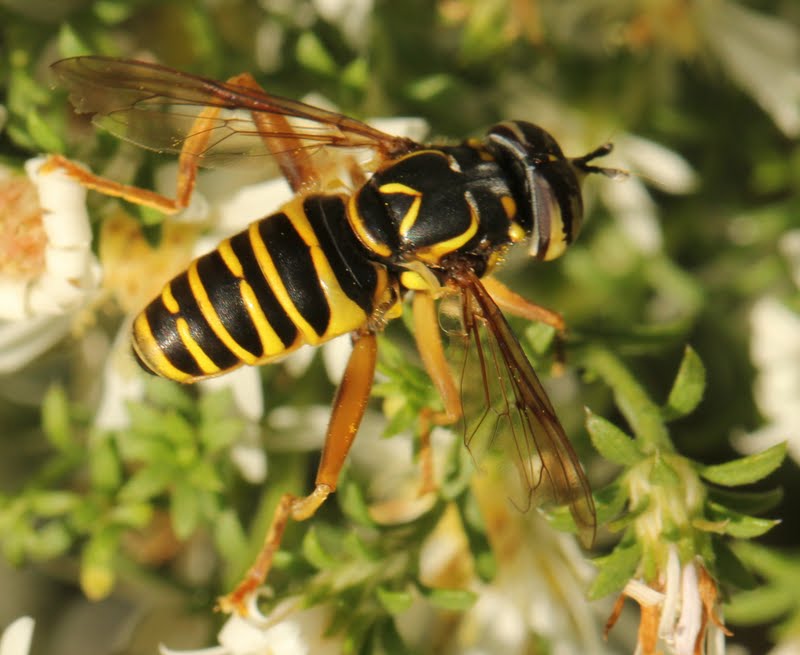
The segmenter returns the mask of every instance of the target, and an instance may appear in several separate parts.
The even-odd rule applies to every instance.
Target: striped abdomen
[[[135,320],[133,326],[133,348],[141,364],[152,373],[185,383],[221,374],[243,364],[266,364],[304,344],[315,345],[363,326],[376,306],[388,298],[389,275],[384,267],[367,260],[345,217],[345,198],[335,195],[315,195],[295,198],[276,213],[251,224],[246,230],[222,242],[215,250],[193,261],[186,271],[173,278]]]

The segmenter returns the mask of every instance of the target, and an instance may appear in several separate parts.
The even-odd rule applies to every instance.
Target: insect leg
[[[491,297],[505,313],[532,321],[543,323],[552,327],[559,332],[563,332],[565,324],[562,316],[556,312],[531,302],[513,291],[499,281],[491,277],[485,277],[481,281]]]
[[[307,153],[303,143],[296,136],[291,124],[284,115],[278,113],[264,112],[251,112],[252,118],[263,141],[279,166],[283,175],[294,193],[301,191],[303,187],[315,184],[319,178],[317,171],[311,166],[308,158],[301,157],[299,153]],[[247,88],[262,94],[267,95],[263,88],[249,73],[243,73],[228,80],[227,83]]]
[[[179,156],[175,199],[136,186],[123,184],[94,174],[78,164],[60,155],[51,155],[43,167],[44,171],[60,168],[71,178],[86,187],[112,197],[122,198],[136,204],[153,208],[166,214],[174,214],[187,207],[196,183],[198,163],[209,145],[209,140],[218,121],[221,107],[205,106],[195,119],[189,132],[185,138]],[[247,87],[252,89],[261,90],[250,74],[245,73],[229,78],[228,83]],[[259,130],[268,126],[270,120],[280,123],[281,127],[289,123],[282,117],[268,118],[253,116]],[[265,141],[272,152],[271,141],[265,137]],[[283,163],[279,160],[283,173],[287,174]]]
[[[271,567],[274,555],[278,549],[289,519],[300,521],[310,518],[336,488],[341,470],[360,424],[367,404],[373,380],[377,355],[377,342],[374,334],[367,332],[356,336],[352,353],[336,396],[317,475],[315,488],[309,496],[299,497],[284,493],[276,509],[262,548],[256,560],[243,579],[231,593],[219,599],[218,606],[222,611],[246,615],[246,601],[263,583]]]
[[[431,491],[436,487],[433,474],[433,464],[430,437],[431,429],[436,425],[452,425],[462,416],[462,407],[460,394],[444,354],[435,302],[431,295],[423,292],[415,292],[413,300],[414,331],[417,347],[426,370],[442,398],[444,410],[438,412],[426,407],[420,414],[420,459],[422,470],[421,494]]]

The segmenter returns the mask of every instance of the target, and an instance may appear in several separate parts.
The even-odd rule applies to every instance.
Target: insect
[[[491,127],[484,138],[455,145],[427,145],[387,134],[346,116],[266,93],[248,73],[218,82],[144,62],[90,56],[60,60],[52,68],[78,111],[95,114],[94,122],[143,147],[179,154],[179,177],[174,199],[97,176],[61,156],[54,154],[49,162],[89,188],[172,214],[188,205],[199,166],[227,158],[268,156],[275,160],[296,195],[280,209],[227,239],[171,280],[133,322],[132,344],[139,362],[150,372],[185,384],[222,374],[239,366],[271,363],[303,344],[318,345],[340,334],[352,334],[353,349],[333,407],[314,490],[306,497],[282,496],[260,555],[239,587],[219,602],[223,610],[244,612],[245,602],[265,579],[288,519],[307,520],[333,491],[369,398],[377,357],[376,334],[403,310],[405,296],[411,295],[416,343],[423,363],[442,399],[443,411],[425,410],[419,420],[423,441],[433,425],[453,425],[462,415],[462,397],[444,355],[435,301],[449,295],[460,299],[461,322],[472,343],[491,342],[492,364],[481,350],[480,363],[484,380],[492,376],[487,367],[499,367],[507,382],[509,411],[513,414],[515,449],[532,491],[544,483],[556,502],[568,505],[583,541],[592,541],[596,522],[589,483],[548,398],[502,312],[563,327],[559,316],[527,301],[489,275],[510,246],[527,241],[531,256],[544,261],[560,256],[578,234],[583,214],[580,180],[587,173],[617,173],[589,163],[612,150],[608,143],[581,157],[567,158],[546,130],[525,121],[507,121]],[[539,463],[531,470],[526,456]]]

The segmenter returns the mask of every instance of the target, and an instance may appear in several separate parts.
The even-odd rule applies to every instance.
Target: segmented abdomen
[[[151,372],[176,381],[190,382],[224,373],[243,364],[266,364],[304,344],[315,345],[365,325],[374,308],[388,296],[388,271],[381,265],[368,261],[345,216],[345,197],[334,195],[315,195],[295,198],[275,213],[250,225],[246,230],[222,242],[215,250],[193,261],[187,270],[173,278],[133,322],[133,348],[141,364]]]

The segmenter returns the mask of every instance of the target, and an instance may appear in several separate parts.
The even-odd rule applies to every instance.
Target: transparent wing
[[[593,543],[596,530],[596,515],[590,487],[577,456],[546,393],[506,319],[477,276],[470,271],[456,275],[462,291],[462,315],[464,334],[467,340],[467,360],[464,366],[465,374],[481,379],[462,380],[462,393],[468,393],[465,388],[479,389],[481,409],[476,417],[467,420],[465,438],[468,449],[479,456],[486,451],[499,451],[502,456],[512,458],[518,472],[523,494],[520,503],[512,496],[515,503],[526,509],[534,502],[549,501],[569,507],[582,542],[588,547]],[[469,411],[469,402],[465,399],[465,410]]]
[[[161,152],[179,153],[190,138],[201,138],[204,145],[193,153],[201,166],[217,165],[237,158],[271,156],[286,153],[299,160],[309,160],[323,149],[368,150],[367,166],[377,167],[381,162],[419,147],[414,141],[382,132],[352,118],[296,101],[268,94],[258,88],[242,84],[219,82],[147,62],[90,56],[60,60],[51,66],[58,83],[69,90],[71,102],[79,113],[94,113],[94,122],[119,137],[146,148]]]

